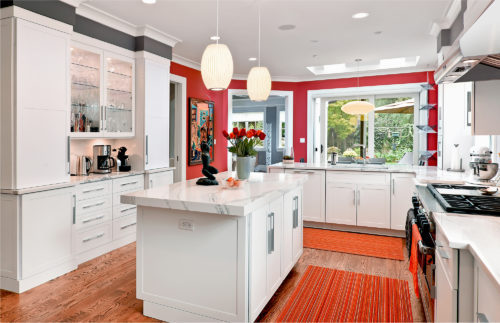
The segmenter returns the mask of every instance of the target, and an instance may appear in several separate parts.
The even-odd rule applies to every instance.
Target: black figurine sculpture
[[[210,165],[211,158],[209,153],[210,147],[206,141],[201,142],[202,157],[201,155],[203,165],[202,174],[206,176],[205,178],[201,178],[197,180],[196,185],[202,185],[206,186],[211,185],[218,185],[218,182],[213,174],[217,174],[218,170],[214,167]]]

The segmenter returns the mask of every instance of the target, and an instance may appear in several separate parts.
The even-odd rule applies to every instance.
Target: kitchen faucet
[[[360,154],[363,159],[363,163],[365,163],[366,150],[366,146],[363,144],[355,144],[351,147],[354,148],[358,147],[362,148],[360,150]]]

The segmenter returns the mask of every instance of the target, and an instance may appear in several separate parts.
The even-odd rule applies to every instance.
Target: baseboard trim
[[[386,236],[398,237],[405,238],[405,231],[388,229],[377,228],[356,226],[336,224],[324,223],[304,221],[303,227],[308,228],[313,228],[333,230],[349,232],[370,234]]]
[[[22,293],[30,289],[40,285],[65,274],[76,269],[77,267],[74,261],[69,261],[61,264],[57,266],[43,272],[32,276],[26,279],[18,280],[6,277],[0,277],[0,288],[6,290],[16,293]]]
[[[220,321],[210,317],[200,315],[171,307],[154,303],[147,301],[143,301],[143,315],[154,318],[159,320],[173,322],[220,322]]]

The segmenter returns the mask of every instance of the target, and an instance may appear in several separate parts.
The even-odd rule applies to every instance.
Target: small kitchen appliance
[[[129,164],[128,159],[128,155],[125,154],[127,150],[127,148],[125,147],[120,147],[118,150],[117,158],[119,161],[118,171],[129,171],[131,170],[131,166]]]
[[[93,163],[91,159],[89,157],[85,156],[79,156],[78,159],[78,170],[77,175],[84,176],[88,176]]]
[[[498,164],[492,162],[492,151],[487,147],[483,147],[475,146],[471,148],[470,153],[471,160],[469,163],[471,170],[470,178],[471,176],[471,182],[488,182],[497,175],[498,169]]]
[[[111,155],[111,145],[93,145],[93,172],[102,174],[105,173],[110,173],[112,168],[115,167],[116,163],[115,159]]]

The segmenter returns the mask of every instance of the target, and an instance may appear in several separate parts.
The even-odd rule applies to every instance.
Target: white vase
[[[242,180],[247,179],[249,178],[251,171],[253,171],[255,165],[256,157],[254,156],[249,156],[247,157],[237,157],[236,166],[236,168],[237,178]]]

